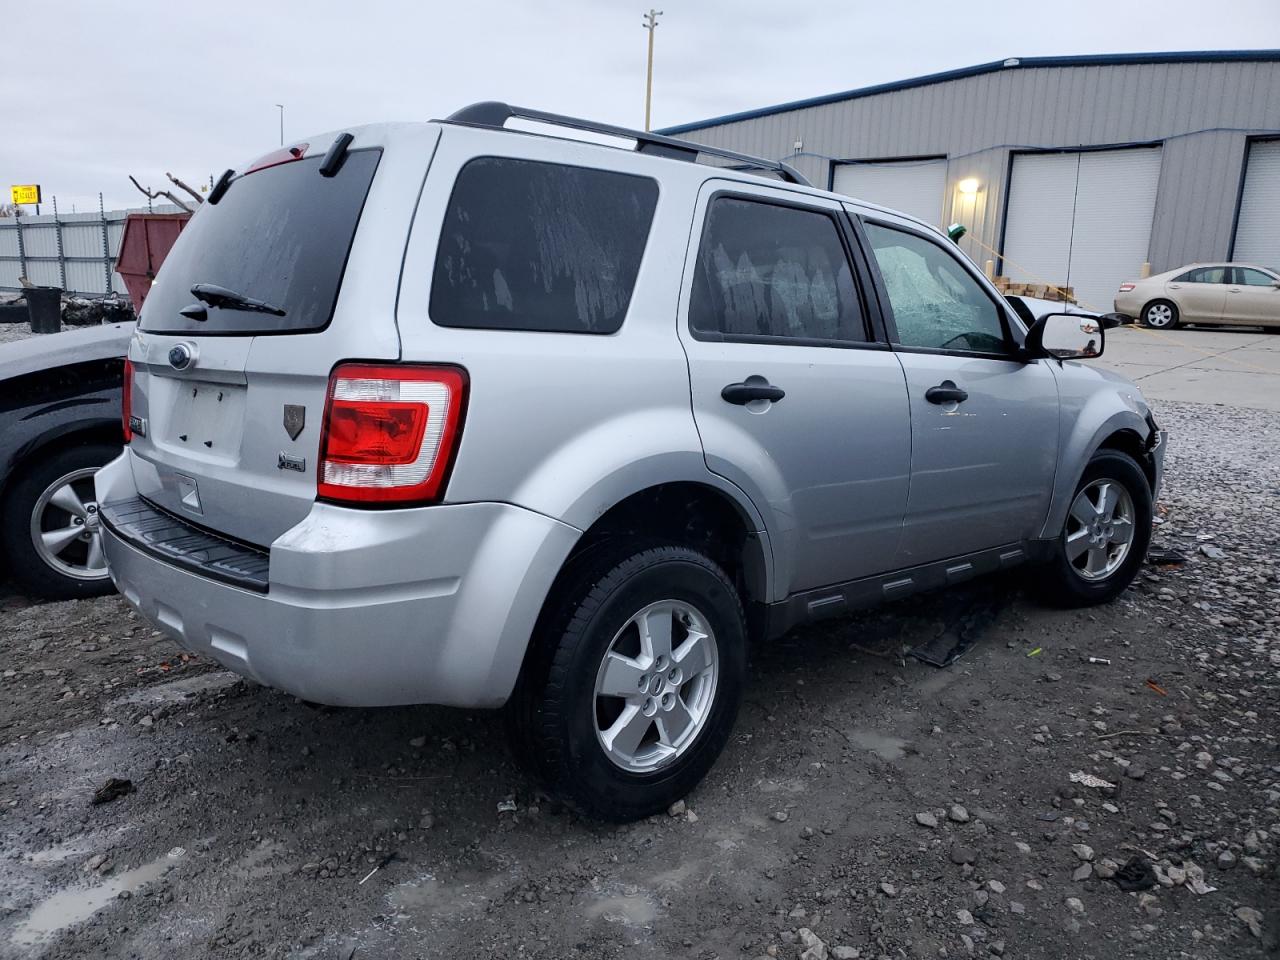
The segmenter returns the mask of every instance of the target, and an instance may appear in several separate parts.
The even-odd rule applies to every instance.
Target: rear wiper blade
[[[222,307],[250,312],[259,312],[281,317],[286,316],[286,311],[267,302],[249,297],[226,288],[212,284],[198,283],[191,287],[190,292],[196,298],[213,307]]]

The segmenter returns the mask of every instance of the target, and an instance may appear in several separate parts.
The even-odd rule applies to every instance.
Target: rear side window
[[[334,177],[320,176],[322,155],[259,170],[236,179],[217,204],[203,204],[177,239],[149,293],[141,317],[141,329],[154,332],[242,335],[303,333],[323,329],[330,320],[361,212],[382,151],[368,149],[351,151]],[[285,311],[283,316],[222,306],[207,306],[203,322],[180,315],[180,310],[200,303],[190,290],[194,284],[211,284]]]
[[[691,295],[689,324],[696,338],[715,340],[751,340],[761,338],[806,341],[867,341],[865,324],[847,253],[833,217],[824,212],[730,197],[716,197],[708,209]]]
[[[1226,267],[1205,267],[1192,270],[1176,278],[1174,282],[1183,282],[1217,284],[1226,283]]]
[[[608,171],[517,159],[486,157],[470,161],[459,173],[448,206],[436,256],[429,311],[435,324],[452,327],[600,334],[612,334],[620,328],[629,305],[657,201],[658,187],[653,179]]]

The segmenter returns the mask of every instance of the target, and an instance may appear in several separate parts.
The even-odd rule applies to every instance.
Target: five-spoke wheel
[[[19,470],[0,501],[0,555],[6,559],[6,573],[33,595],[52,600],[99,595],[113,590],[103,551],[93,478],[99,468],[118,454],[120,447],[100,442],[36,451]]]
[[[715,636],[705,616],[689,603],[673,600],[653,602],[632,616],[613,639],[595,678],[597,736],[609,759],[623,769],[634,772],[652,771],[680,756],[694,741],[706,722],[716,689],[718,659]]]
[[[684,796],[704,777],[725,745],[739,705],[745,672],[746,638],[745,617],[737,588],[719,564],[690,547],[621,540],[584,551],[569,567],[551,596],[506,716],[517,759],[527,763],[553,792],[590,816],[624,822],[658,812]]]

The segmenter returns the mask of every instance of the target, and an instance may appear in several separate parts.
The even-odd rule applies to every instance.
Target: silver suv
[[[96,478],[109,570],[125,599],[180,643],[240,674],[314,702],[354,706],[426,703],[506,708],[517,751],[556,792],[590,815],[626,821],[664,808],[703,778],[728,738],[743,692],[747,645],[807,622],[1034,561],[1038,585],[1060,603],[1106,602],[1129,584],[1146,551],[1162,460],[1161,436],[1139,391],[1123,377],[1071,361],[1101,353],[1104,333],[1094,318],[1054,314],[1027,327],[948,239],[915,219],[809,186],[785,164],[488,102],[433,123],[367,126],[302,142],[223,175],[174,248],[149,296],[129,352],[124,418],[130,443]]]

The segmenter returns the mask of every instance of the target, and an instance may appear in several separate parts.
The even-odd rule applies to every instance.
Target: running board
[[[1050,541],[1028,541],[998,547],[965,555],[798,593],[768,606],[766,636],[777,637],[803,623],[849,613],[963,582],[970,579],[1047,558]]]

